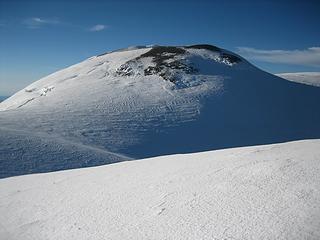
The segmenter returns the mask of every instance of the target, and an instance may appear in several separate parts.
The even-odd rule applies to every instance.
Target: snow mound
[[[31,139],[37,139],[41,136],[52,141],[57,141],[55,145],[63,148],[67,158],[73,158],[71,145],[62,145],[62,139],[79,147],[86,146],[101,149],[107,152],[136,159],[167,154],[195,152],[240,146],[263,144],[310,138],[320,138],[320,113],[319,109],[320,89],[291,82],[259,70],[241,57],[229,51],[210,45],[201,44],[189,46],[147,46],[135,47],[96,56],[52,74],[33,83],[6,100],[0,103],[0,142],[7,145],[0,145],[0,169],[8,173],[8,155],[11,169],[21,169],[13,175],[39,172],[43,171],[31,156],[38,156],[38,152],[49,151],[48,156],[53,156],[59,148],[49,149],[36,145],[37,141],[28,141],[28,137],[23,137],[19,144],[30,147],[5,147],[17,144],[17,137],[14,131],[7,132],[6,129],[29,133]],[[79,166],[91,166],[115,161],[114,157],[103,160],[86,162],[84,158],[80,158]],[[75,167],[56,158],[51,167],[47,165],[47,171],[59,169],[62,165],[66,169]],[[40,160],[49,163],[45,153]],[[85,157],[90,153],[83,149]],[[119,161],[128,159],[119,157]]]
[[[320,239],[320,139],[279,144],[231,149],[191,154],[166,156],[136,161],[124,162],[105,166],[52,173],[31,175],[4,179],[0,179],[0,238],[20,240],[101,239],[209,239]]]
[[[196,45],[183,47],[155,46],[151,47],[141,46],[135,46],[106,53],[89,59],[83,62],[52,74],[30,85],[0,104],[0,111],[19,108],[26,105],[25,102],[30,99],[40,99],[41,96],[46,96],[48,92],[59,88],[66,93],[69,89],[69,85],[79,91],[86,87],[90,86],[90,82],[98,79],[111,80],[126,76],[135,77],[137,84],[142,80],[138,78],[153,76],[162,78],[164,80],[168,80],[174,83],[178,80],[183,78],[187,75],[191,75],[199,78],[199,84],[205,82],[197,75],[202,75],[196,60],[203,59],[210,63],[212,68],[216,64],[221,67],[226,68],[222,65],[232,66],[242,62],[241,58],[226,51],[210,45]],[[167,88],[174,87],[171,83]],[[66,95],[63,100],[67,99]],[[212,74],[206,74],[211,76]]]

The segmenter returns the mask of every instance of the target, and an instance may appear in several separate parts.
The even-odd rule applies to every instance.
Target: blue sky
[[[306,71],[320,71],[320,33],[319,29],[320,15],[320,2],[315,0],[303,1],[201,1],[157,0],[139,1],[93,1],[79,1],[72,0],[66,1],[0,0],[0,95],[9,95],[24,87],[32,82],[57,70],[76,63],[89,57],[107,51],[134,45],[154,44],[175,45],[202,43],[209,43],[238,53],[259,67],[272,73]]]

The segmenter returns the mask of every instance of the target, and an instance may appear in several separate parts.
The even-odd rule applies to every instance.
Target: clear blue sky
[[[52,1],[41,0],[35,1],[0,0],[0,95],[9,95],[24,87],[30,83],[50,73],[83,60],[88,57],[110,50],[136,45],[152,44],[175,45],[202,43],[213,44],[239,53],[264,70],[275,73],[279,72],[320,71],[320,1],[280,1],[189,1],[167,0],[157,1],[153,0],[145,1],[93,1],[60,0]]]

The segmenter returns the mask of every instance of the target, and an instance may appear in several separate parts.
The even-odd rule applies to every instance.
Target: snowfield
[[[134,161],[123,162],[104,166],[0,179],[0,239],[13,240],[69,240],[142,239],[206,239],[210,240],[235,239],[320,239],[320,140],[301,141],[270,145],[238,148],[190,154],[165,156]]]
[[[171,154],[199,152],[225,148],[275,143],[312,138],[320,138],[320,92],[319,88],[291,82],[260,70],[236,54],[211,45],[196,45],[192,46],[139,46],[103,54],[93,57],[36,81],[4,101],[0,103],[0,178],[19,175],[101,165],[131,159],[138,159]]]
[[[283,78],[294,82],[303,83],[308,85],[320,87],[320,72],[298,72],[294,73],[283,73],[275,74],[278,76]]]
[[[320,239],[320,139],[320,88],[289,81],[260,70],[238,55],[211,45],[195,45],[191,46],[139,46],[101,54],[40,79],[0,103],[0,240],[45,240],[168,239],[208,239],[212,240],[237,239]],[[303,139],[307,140],[284,143],[278,143]]]

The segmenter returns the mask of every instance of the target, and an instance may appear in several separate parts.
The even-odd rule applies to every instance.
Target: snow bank
[[[141,160],[118,163],[106,166],[16,177],[0,180],[0,239],[31,240],[76,239],[80,240],[117,239],[121,240],[130,239],[220,239],[320,239],[320,140],[307,140],[297,142],[222,150],[192,154],[166,156]]]

